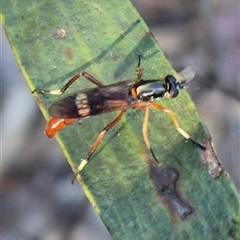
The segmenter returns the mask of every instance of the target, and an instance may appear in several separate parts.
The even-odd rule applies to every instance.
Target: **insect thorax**
[[[166,88],[165,84],[159,81],[153,80],[149,80],[151,81],[146,81],[140,82],[139,86],[137,86],[136,91],[139,99],[146,101],[153,99],[160,98],[164,97],[164,96],[166,93]]]

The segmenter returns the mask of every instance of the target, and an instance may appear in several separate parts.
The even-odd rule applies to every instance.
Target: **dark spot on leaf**
[[[239,225],[238,221],[232,218],[231,220],[232,224],[232,226],[228,231],[227,235],[231,238],[237,239],[236,238],[238,234],[239,234],[237,229]]]
[[[170,194],[171,192],[168,186],[163,186],[161,190],[161,191],[164,195],[166,193]]]
[[[78,18],[76,18],[78,24],[79,23],[80,23],[81,20]]]
[[[236,236],[236,230],[232,228],[228,231],[227,235],[232,238],[235,238]]]
[[[116,54],[111,53],[111,58],[113,62],[116,62],[118,58]]]
[[[74,59],[73,58],[73,55],[70,47],[67,47],[67,48],[65,52],[66,57],[70,60]]]
[[[216,154],[214,150],[214,147],[210,136],[208,139],[208,140],[200,144],[205,147],[205,150],[202,150],[201,153],[201,157],[204,164],[207,165],[208,169],[208,173],[214,178],[219,178],[217,177],[221,176],[224,171],[224,169],[221,164],[221,163]]]
[[[18,38],[19,36],[19,34],[15,34],[15,37]]]
[[[235,226],[238,222],[233,218],[232,217],[231,221]]]
[[[149,163],[149,174],[159,196],[164,199],[164,200],[167,204],[172,212],[173,212],[179,216],[181,220],[183,220],[188,216],[193,213],[193,210],[189,204],[181,197],[176,188],[176,183],[179,178],[179,174],[177,170],[175,168],[171,167],[167,167],[163,169],[159,168],[156,164],[151,161]]]

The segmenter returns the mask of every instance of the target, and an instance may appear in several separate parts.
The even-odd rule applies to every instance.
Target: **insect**
[[[53,90],[35,89],[33,92],[56,94],[62,95],[69,87],[72,84],[81,77],[83,77],[98,87],[77,91],[68,96],[64,97],[51,105],[49,109],[49,113],[52,117],[49,122],[46,128],[46,134],[49,138],[53,137],[66,126],[78,120],[87,118],[88,117],[114,111],[120,111],[119,115],[102,130],[85,158],[82,159],[75,173],[75,178],[89,161],[97,149],[105,134],[119,122],[127,109],[131,108],[137,110],[145,110],[145,114],[142,131],[144,140],[154,159],[158,162],[158,160],[151,147],[148,137],[149,108],[152,107],[164,112],[168,113],[177,131],[185,138],[190,140],[199,147],[203,149],[203,146],[191,138],[180,126],[173,112],[163,106],[157,104],[153,101],[159,98],[174,98],[178,96],[180,90],[184,88],[185,83],[191,80],[194,75],[188,77],[179,82],[173,75],[167,75],[164,79],[150,80],[146,80],[142,79],[143,70],[140,66],[141,62],[141,56],[139,56],[136,72],[137,76],[135,80],[128,80],[115,83],[108,85],[104,85],[95,78],[86,72],[79,72],[64,85],[61,89]],[[184,76],[184,70],[181,74]]]

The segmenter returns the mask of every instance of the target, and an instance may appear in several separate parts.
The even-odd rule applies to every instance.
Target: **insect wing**
[[[178,78],[180,81],[181,82],[186,83],[190,81],[194,78],[196,74],[191,67],[188,67],[182,70],[182,71],[178,73]]]
[[[52,117],[60,119],[72,119],[76,118],[83,119],[93,115],[97,115],[103,113],[126,109],[130,107],[134,104],[134,100],[129,96],[129,88],[130,88],[128,84],[114,84],[108,86],[96,88],[80,91],[61,99],[52,105],[49,109],[49,113]]]
[[[55,103],[50,106],[49,110],[49,114],[53,117],[59,119],[72,119],[81,117],[79,116],[77,108],[75,98],[76,100],[76,95],[74,94],[61,99]]]

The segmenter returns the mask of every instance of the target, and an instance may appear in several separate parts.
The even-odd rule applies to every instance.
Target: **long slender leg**
[[[131,90],[131,93],[133,97],[137,97],[136,86],[136,84],[140,81],[142,77],[143,69],[140,67],[141,63],[141,55],[139,55],[138,64],[136,69],[136,73],[137,77],[133,86]]]
[[[173,122],[176,129],[183,137],[192,141],[192,142],[203,150],[206,148],[191,138],[180,126],[173,112],[170,110],[164,107],[153,102],[150,102],[150,105],[155,108],[159,110],[163,111],[169,114],[172,121]]]
[[[136,78],[137,81],[141,80],[143,70],[142,69],[140,66],[141,66],[141,55],[138,55],[138,64],[136,70],[137,80]]]
[[[79,173],[90,160],[91,157],[95,152],[103,138],[108,131],[112,128],[120,121],[124,114],[125,110],[122,110],[118,116],[117,118],[116,118],[104,128],[98,136],[96,140],[91,149],[87,155],[85,159],[83,159],[78,167],[77,172],[76,170],[75,177],[73,179],[73,183],[76,177]]]
[[[147,147],[151,153],[153,157],[156,162],[159,162],[151,147],[150,142],[148,138],[148,125],[150,112],[149,111],[149,105],[147,105],[146,108],[144,120],[143,125],[142,131],[145,143],[146,143]]]
[[[61,89],[55,90],[48,90],[40,89],[36,89],[31,93],[39,92],[43,93],[47,93],[55,95],[59,95],[65,92],[69,87],[71,85],[78,79],[82,76],[83,77],[92,83],[100,87],[104,85],[99,81],[89,74],[83,71],[78,73],[67,82]]]

